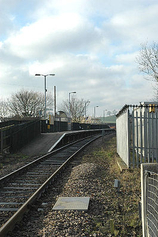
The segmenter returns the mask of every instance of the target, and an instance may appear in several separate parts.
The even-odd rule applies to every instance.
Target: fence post
[[[141,209],[142,225],[142,231],[143,237],[147,237],[146,232],[146,226],[147,228],[146,223],[146,185],[145,170],[145,164],[142,163],[141,166]]]
[[[128,125],[127,134],[127,140],[128,138],[127,146],[127,150],[128,160],[127,165],[129,169],[131,164],[130,157],[130,139],[131,135],[130,126],[130,114],[129,109],[128,107],[127,115],[128,119],[127,117],[128,124],[127,127]]]
[[[139,152],[138,148],[139,144],[139,139],[138,138],[139,134],[138,131],[139,133],[138,128],[138,111],[136,111],[136,159],[137,167],[139,167],[139,155],[138,150]]]
[[[147,113],[148,112],[144,111],[144,139],[143,137],[144,143],[144,163],[148,162],[147,161],[147,152],[148,154],[147,147]]]
[[[157,144],[158,140],[157,134],[158,128],[158,122],[157,124],[158,115],[157,117],[158,113],[156,110],[156,129],[155,127],[156,135],[156,139],[155,140],[156,144],[155,149],[156,147],[156,161],[158,164],[158,144],[157,146],[158,142]]]
[[[134,113],[134,109],[133,107],[132,114],[132,147],[133,161],[133,169],[135,166],[135,118],[134,120],[135,116]]]
[[[142,109],[141,107],[140,114],[140,163],[142,163],[143,153],[143,137],[142,130],[143,132],[142,125],[143,127],[142,118]]]
[[[1,128],[1,153],[3,153],[3,130]]]
[[[151,119],[151,115],[148,111],[148,163],[150,163],[151,148],[151,127],[150,129],[151,126],[151,122],[150,124]]]

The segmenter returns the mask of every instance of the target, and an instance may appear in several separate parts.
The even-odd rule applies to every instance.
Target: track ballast
[[[64,170],[66,166],[73,157],[87,145],[91,142],[95,140],[100,137],[100,135],[96,135],[81,140],[72,144],[63,147],[47,154],[39,158],[25,166],[0,179],[0,226],[1,224],[0,232],[0,236],[5,236],[9,230],[13,229],[17,221],[19,221],[27,210],[29,209],[30,205],[38,199],[45,190],[60,174]]]

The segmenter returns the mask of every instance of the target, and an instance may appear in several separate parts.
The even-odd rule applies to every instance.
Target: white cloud
[[[76,14],[66,14],[55,17],[47,17],[32,24],[24,27],[18,32],[14,35],[7,39],[5,42],[6,47],[9,47],[12,52],[20,57],[27,58],[42,58],[46,57],[50,54],[62,53],[66,51],[73,50],[77,51],[90,49],[95,43],[98,38],[99,42],[99,32],[89,23],[83,18]]]
[[[115,56],[116,61],[117,63],[126,64],[131,64],[131,65],[135,63],[136,63],[136,57],[137,57],[139,52],[131,52],[133,53],[120,54]]]
[[[48,91],[52,91],[53,85],[57,85],[58,95],[58,103],[67,98],[69,91],[77,91],[75,96],[91,100],[89,111],[92,111],[94,106],[99,105],[97,109],[98,115],[102,113],[103,109],[111,110],[120,108],[126,103],[136,103],[148,99],[152,93],[152,88],[149,82],[144,80],[143,76],[139,74],[135,60],[140,44],[147,40],[151,42],[158,40],[157,32],[158,22],[158,5],[156,0],[149,1],[147,0],[131,0],[127,1],[119,0],[118,1],[112,0],[89,0],[61,0],[57,1],[53,0],[48,1],[28,0],[27,3],[23,0],[9,1],[0,1],[0,11],[1,15],[0,26],[0,54],[1,62],[0,66],[1,94],[8,96],[13,92],[21,88],[24,88],[43,91],[43,80],[34,76],[35,73],[56,73],[55,77],[47,79],[47,83]]]
[[[112,28],[116,34],[117,38],[122,40],[124,43],[127,39],[132,40],[133,40],[133,44],[137,44],[145,40],[153,40],[153,38],[158,39],[156,32],[158,15],[157,16],[158,8],[158,3],[157,3],[150,6],[142,6],[141,8],[137,8],[137,7],[131,10],[130,9],[124,12],[119,13],[113,16],[110,21],[110,24]]]

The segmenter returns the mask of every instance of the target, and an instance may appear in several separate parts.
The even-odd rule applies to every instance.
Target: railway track
[[[100,137],[100,135],[94,135],[96,136],[86,138],[68,145],[53,151],[43,156],[13,172],[1,178],[0,181],[0,235],[1,237],[5,236],[10,230],[14,228],[15,224],[22,218],[24,214],[31,206],[41,195],[47,189],[49,185],[53,183],[60,174],[66,167],[73,157],[86,146],[93,141]]]

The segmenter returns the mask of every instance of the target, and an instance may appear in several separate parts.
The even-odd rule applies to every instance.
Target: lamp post
[[[70,95],[75,93],[77,92],[69,92],[69,117],[71,117],[71,109],[70,106],[71,108],[70,104],[71,106],[70,99]]]
[[[85,102],[85,120],[86,118],[86,108],[88,104],[89,106],[90,101],[91,100],[89,100]]]
[[[95,106],[94,109],[94,117],[95,119],[96,107],[100,107],[99,106]]]
[[[103,111],[103,121],[104,123],[105,116],[105,112],[108,110],[106,109],[104,110]]]
[[[49,76],[55,76],[55,74],[35,74],[35,76],[44,76],[44,84],[45,98],[45,102],[44,115],[45,120],[46,118],[46,91],[47,93],[46,84],[46,77]]]

